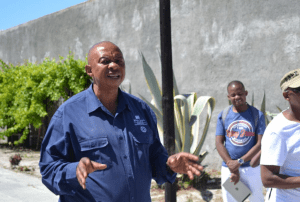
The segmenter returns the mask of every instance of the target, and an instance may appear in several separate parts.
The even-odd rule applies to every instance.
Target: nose
[[[114,69],[118,68],[118,64],[117,63],[112,61],[109,65],[109,69]]]
[[[234,98],[234,100],[237,100],[235,101],[240,100],[240,96],[238,95],[237,94]]]
[[[241,96],[237,94],[235,97],[236,99],[241,97]]]

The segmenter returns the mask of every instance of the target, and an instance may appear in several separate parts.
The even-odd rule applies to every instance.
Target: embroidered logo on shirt
[[[146,121],[143,119],[139,119],[141,118],[137,115],[136,115],[134,120],[134,124],[137,126],[138,125],[148,125]]]
[[[228,127],[228,128],[226,132],[229,139],[232,144],[236,146],[242,146],[246,145],[250,142],[251,138],[255,136],[252,125],[248,122],[244,120],[239,120],[232,122]]]
[[[142,126],[141,125],[140,130],[144,133],[148,132],[147,131],[146,127]]]

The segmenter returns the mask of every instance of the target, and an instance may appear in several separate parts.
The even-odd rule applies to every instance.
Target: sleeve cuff
[[[79,162],[73,162],[75,163],[71,163],[67,165],[66,172],[66,180],[67,184],[73,185],[72,193],[73,191],[75,194],[75,190],[76,190],[81,187],[77,179],[76,172],[77,166]]]

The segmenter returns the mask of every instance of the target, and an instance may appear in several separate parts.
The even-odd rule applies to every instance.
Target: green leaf
[[[197,118],[197,122],[193,129],[193,141],[190,152],[196,155],[198,155],[200,152],[204,143],[208,130],[210,122],[215,105],[215,100],[213,97],[209,96],[202,96],[198,98],[195,104],[193,109],[192,116],[198,117]],[[199,128],[200,126],[200,115],[207,104],[207,114],[204,128],[200,137],[200,134]]]
[[[146,80],[146,82],[151,93],[152,98],[153,98],[155,105],[160,112],[162,112],[162,105],[161,100],[162,102],[162,96],[161,89],[155,76],[152,70],[146,61],[141,51],[140,54],[140,55],[142,59],[144,73]]]
[[[178,95],[174,97],[175,102],[177,100],[179,100],[181,103],[180,109],[182,116],[182,125],[179,127],[182,127],[181,142],[182,140],[182,147],[181,151],[185,152],[189,152],[191,143],[190,141],[191,135],[191,128],[189,125],[189,114],[188,103],[186,97],[182,95]]]

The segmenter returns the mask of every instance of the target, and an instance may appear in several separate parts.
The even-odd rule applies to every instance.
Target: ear
[[[284,91],[283,94],[284,99],[288,101],[289,101],[289,95],[288,91]]]
[[[245,96],[249,95],[248,94],[248,91],[246,89],[245,91]]]
[[[91,77],[93,76],[92,69],[92,67],[91,66],[87,64],[85,67],[85,70],[87,74]]]

